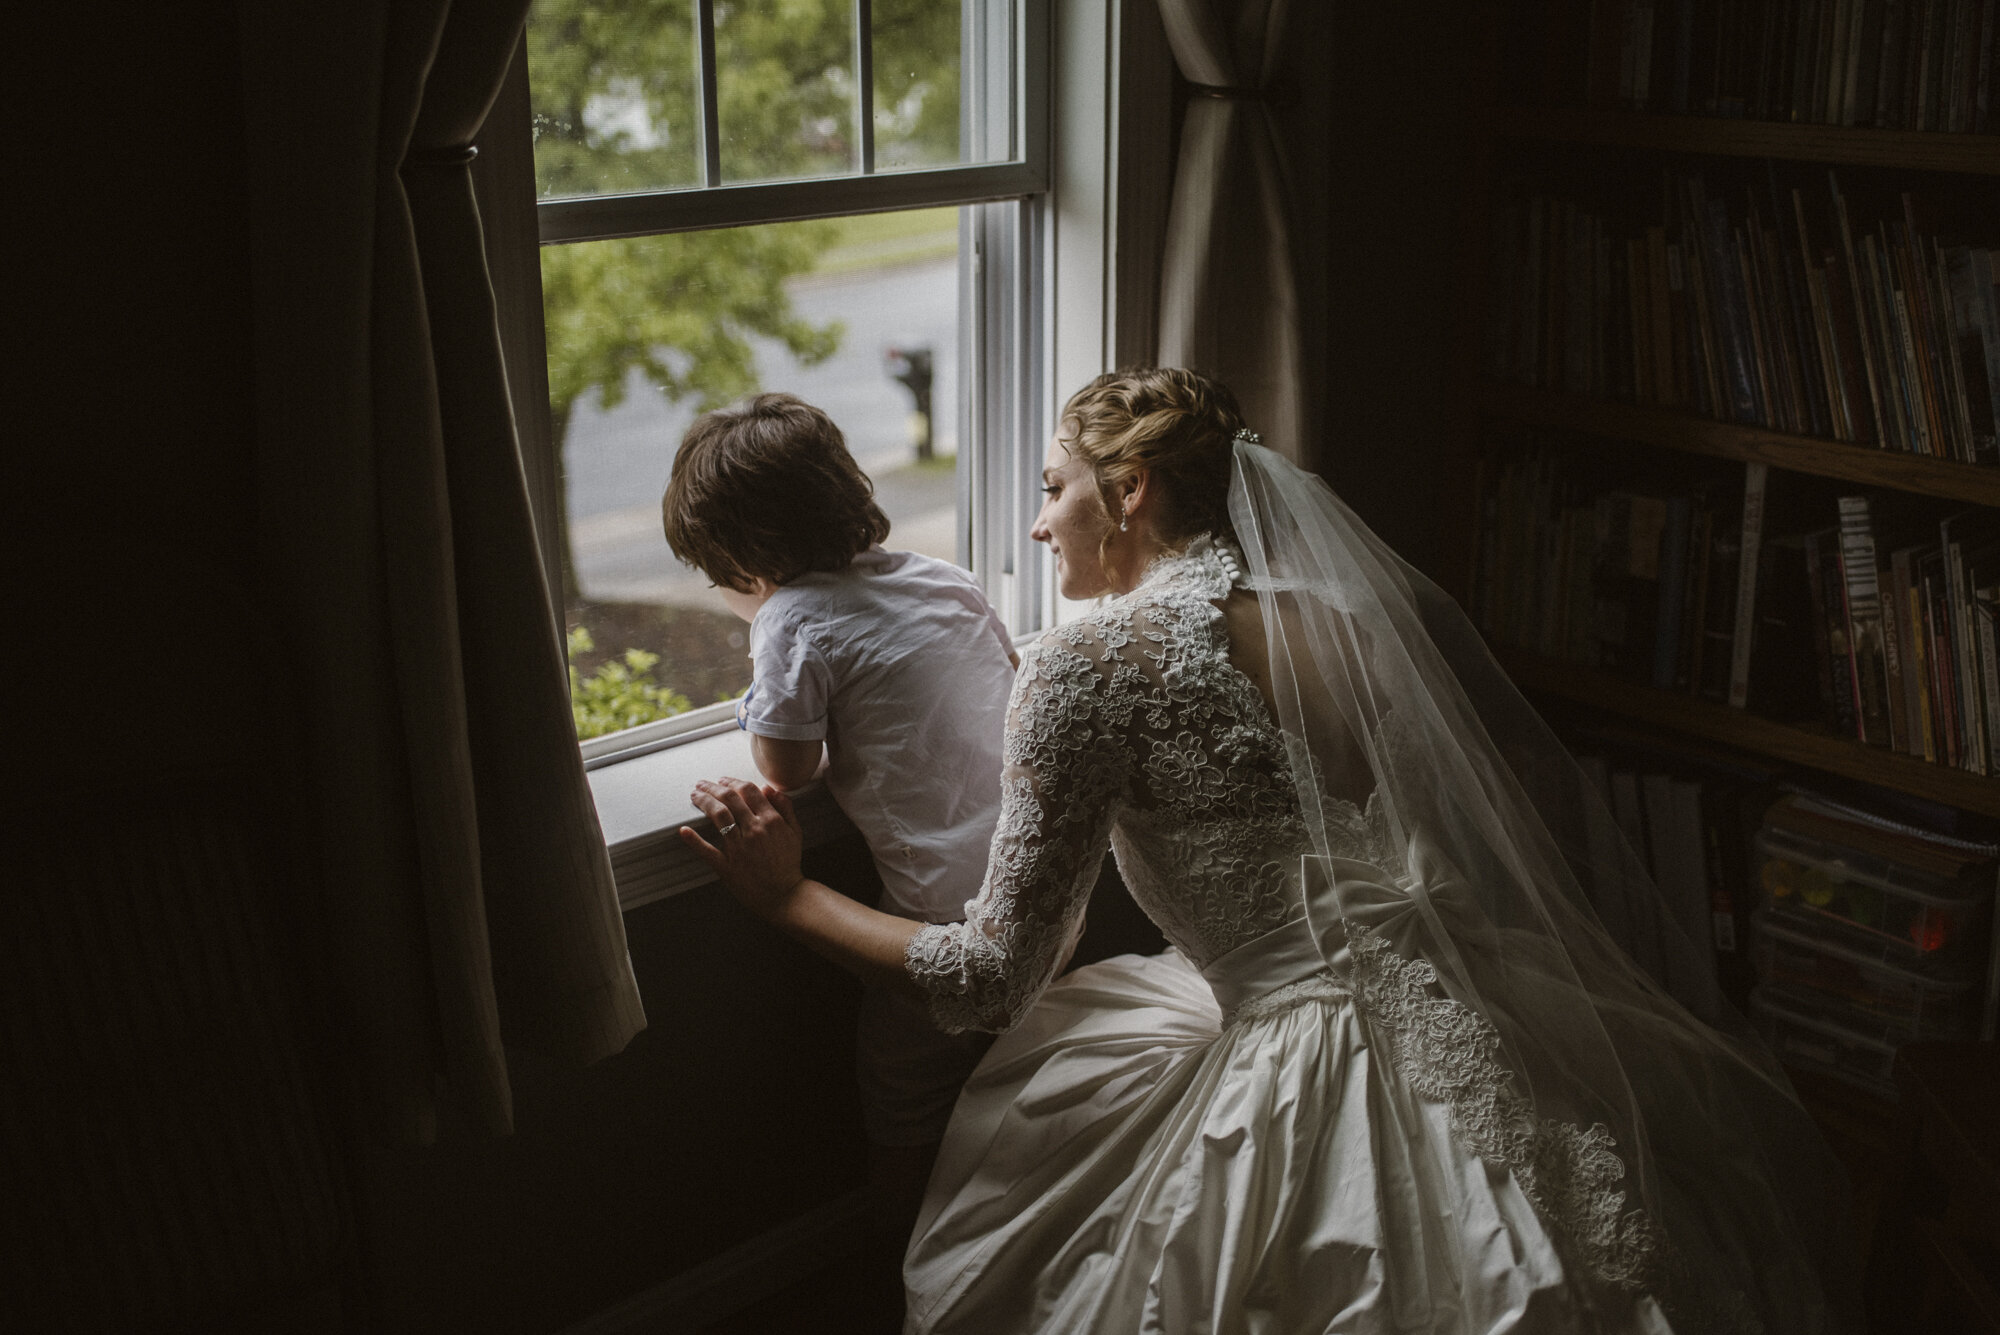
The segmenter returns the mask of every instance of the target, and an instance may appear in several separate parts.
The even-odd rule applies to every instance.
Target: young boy
[[[789,394],[768,393],[698,418],[683,438],[662,503],[666,537],[677,558],[708,575],[732,610],[750,624],[753,683],[737,714],[764,778],[785,789],[814,778],[825,750],[829,792],[866,839],[884,886],[879,908],[926,922],[957,921],[982,882],[999,806],[1005,709],[1015,660],[1004,626],[968,573],[942,560],[881,547],[891,528],[832,420]],[[919,998],[872,988],[863,999],[857,1041],[857,1068],[876,1184],[891,1211],[911,1215],[960,1088],[990,1037],[943,1034],[931,1024]]]

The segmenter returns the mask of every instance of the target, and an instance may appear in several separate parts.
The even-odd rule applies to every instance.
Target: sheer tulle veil
[[[1677,1329],[1836,1331],[1857,1328],[1844,1176],[1767,1051],[1717,992],[1689,939],[1575,761],[1500,669],[1456,604],[1386,547],[1325,485],[1245,434],[1237,439],[1228,511],[1264,616],[1274,697],[1316,852],[1305,859],[1306,912],[1329,960],[1340,956],[1373,1039],[1420,1093],[1450,1103],[1454,1128],[1488,1163],[1513,1170],[1575,1265],[1612,1291],[1654,1293]],[[1336,802],[1369,795],[1401,865],[1392,871],[1335,857]],[[1604,922],[1644,923],[1659,952],[1651,977],[1613,943]]]

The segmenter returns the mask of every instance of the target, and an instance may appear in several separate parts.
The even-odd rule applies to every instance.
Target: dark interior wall
[[[1399,0],[1388,4],[1329,4],[1326,77],[1306,95],[1329,98],[1330,135],[1323,176],[1328,224],[1321,245],[1327,310],[1324,395],[1328,417],[1324,471],[1337,491],[1397,550],[1436,579],[1438,490],[1448,422],[1449,357],[1462,307],[1460,215],[1469,146],[1465,143],[1478,6],[1456,0]]]
[[[540,1335],[566,1327],[861,1185],[864,1148],[852,1071],[852,1035],[859,987],[850,976],[760,923],[713,886],[647,905],[626,914],[628,943],[650,1023],[624,1052],[584,1071],[552,1070],[525,1054],[511,1054],[517,1131],[499,1142],[450,1134],[436,1147],[418,1150],[365,1149],[359,1176],[366,1329],[390,1332],[476,1330],[497,1335]],[[853,836],[811,854],[808,871],[832,884],[862,889],[877,885],[863,844]]]

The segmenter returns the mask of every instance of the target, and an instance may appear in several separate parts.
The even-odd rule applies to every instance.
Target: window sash
[[[978,0],[967,7],[961,44],[962,143],[998,142],[1013,150],[1005,160],[882,173],[875,172],[872,71],[872,0],[853,0],[858,72],[854,110],[860,146],[860,171],[834,176],[722,185],[713,0],[697,0],[696,15],[703,168],[701,187],[538,200],[536,210],[540,243],[546,245],[920,208],[969,205],[1045,194],[1050,188],[1050,0]]]
[[[1046,258],[1052,97],[1050,0],[988,0],[968,7],[961,52],[981,54],[962,63],[965,143],[1005,134],[1013,160],[947,167],[718,185],[712,3],[702,0],[697,16],[709,20],[702,42],[704,186],[616,195],[536,199],[531,139],[521,132],[479,168],[495,210],[547,245],[930,207],[969,206],[961,221],[961,382],[958,552],[1016,636],[1039,630],[1051,618],[1051,577],[1043,550],[1024,536],[1039,501],[1039,450],[1020,445],[1046,437],[1048,315]],[[554,456],[549,447],[540,303],[539,263],[524,249],[517,278],[522,291],[501,323],[511,357],[533,366],[515,391],[523,454],[552,592],[561,588],[561,554],[551,546]],[[732,701],[579,743],[587,770],[736,728]],[[525,46],[517,55],[506,93],[528,124]],[[872,169],[873,116],[862,101],[864,166]],[[857,31],[864,38],[871,0],[859,0]],[[984,58],[1007,40],[1007,61]]]
[[[579,197],[539,202],[536,206],[540,243],[549,245],[932,207],[969,205],[1044,193],[1048,187],[1046,170],[1026,162],[804,179],[657,192]]]

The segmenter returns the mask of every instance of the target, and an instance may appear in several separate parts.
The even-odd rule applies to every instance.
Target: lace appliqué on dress
[[[1017,1021],[1059,967],[1108,843],[1134,898],[1197,967],[1285,922],[1299,910],[1298,859],[1309,843],[1285,744],[1256,687],[1232,664],[1221,602],[1232,592],[1231,566],[1205,536],[1153,564],[1139,588],[1051,631],[1025,653],[1010,706],[1000,815],[984,887],[967,908],[966,923],[924,927],[906,949],[905,963],[943,1028],[1003,1029]]]
[[[1397,955],[1387,940],[1366,927],[1348,926],[1358,1004],[1385,1040],[1396,1072],[1417,1094],[1446,1106],[1454,1133],[1467,1148],[1489,1163],[1509,1169],[1531,1202],[1572,1247],[1585,1268],[1599,1280],[1630,1292],[1654,1288],[1661,1274],[1663,1237],[1643,1210],[1625,1210],[1624,1167],[1609,1131],[1601,1123],[1588,1128],[1536,1117],[1531,1102],[1515,1090],[1505,1069],[1495,1059],[1501,1040],[1492,1024],[1472,1009],[1429,991],[1439,981],[1431,964]]]
[[[1224,1029],[1240,1024],[1266,1019],[1311,1001],[1344,1002],[1353,1000],[1349,989],[1328,973],[1318,973],[1282,986],[1248,1000],[1224,1016],[1223,1025]]]

